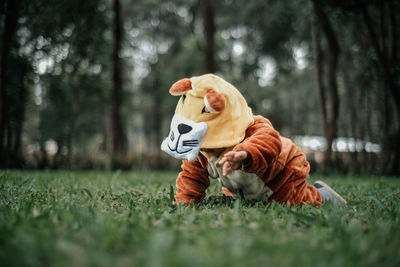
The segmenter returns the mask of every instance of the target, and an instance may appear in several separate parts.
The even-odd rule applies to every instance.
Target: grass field
[[[290,208],[276,203],[265,205],[261,203],[254,205],[239,200],[235,201],[222,197],[219,184],[213,180],[208,191],[208,198],[199,206],[177,207],[171,205],[175,188],[174,184],[176,173],[166,172],[50,172],[0,171],[0,266],[353,266],[400,266],[400,179],[340,177],[329,177],[323,178],[348,200],[348,205],[339,207],[329,204],[319,208],[308,206]],[[318,177],[311,177],[311,182]]]

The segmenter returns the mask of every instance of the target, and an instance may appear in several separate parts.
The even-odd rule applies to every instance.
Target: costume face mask
[[[193,77],[190,79],[181,79],[172,86],[169,91],[173,96],[180,96],[170,128],[170,132],[167,138],[162,142],[161,149],[170,155],[178,159],[193,161],[197,158],[200,149],[211,149],[231,147],[242,141],[245,135],[245,131],[249,125],[253,123],[253,118],[251,110],[242,96],[236,88],[221,78],[212,74],[207,74],[199,77]]]
[[[169,136],[162,142],[161,149],[173,157],[184,160],[194,161],[197,157],[200,149],[200,145],[202,141],[207,130],[207,124],[204,122],[197,123],[186,119],[179,115],[175,114],[172,120],[170,130]]]

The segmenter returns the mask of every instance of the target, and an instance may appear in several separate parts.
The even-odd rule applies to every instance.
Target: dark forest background
[[[221,76],[236,86],[245,96],[254,113],[268,117],[283,136],[291,137],[303,148],[312,164],[313,170],[394,175],[400,175],[400,70],[399,65],[400,1],[390,0],[325,0],[282,1],[274,0],[233,1],[191,0],[157,1],[153,0],[88,0],[84,1],[60,0],[3,0],[0,5],[0,168],[70,168],[85,169],[174,168],[180,163],[161,153],[159,146],[167,132],[177,99],[168,94],[169,87],[179,79],[211,72]]]

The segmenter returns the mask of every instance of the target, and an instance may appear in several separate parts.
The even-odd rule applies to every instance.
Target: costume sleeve
[[[175,199],[178,204],[182,201],[185,201],[187,206],[193,199],[196,204],[201,202],[205,198],[206,194],[205,191],[208,187],[210,183],[208,176],[207,165],[206,159],[201,156],[199,156],[196,161],[192,162],[185,160],[183,160],[181,167],[183,171],[180,172],[176,181],[177,191]]]
[[[249,153],[250,157],[244,164],[244,172],[255,173],[262,178],[268,167],[276,160],[280,153],[282,145],[279,133],[273,128],[271,123],[265,118],[261,116],[255,116],[254,124],[247,129],[245,139],[239,144],[234,147],[233,151],[245,151]]]

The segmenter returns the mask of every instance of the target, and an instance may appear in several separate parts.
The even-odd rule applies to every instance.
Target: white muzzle
[[[161,146],[161,150],[162,150],[170,155],[175,158],[183,160],[195,161],[198,155],[200,149],[200,145],[204,137],[208,127],[207,123],[203,122],[197,123],[187,119],[179,115],[175,114],[173,118],[171,123],[169,136],[162,142]]]

